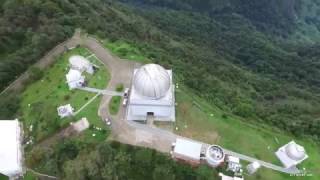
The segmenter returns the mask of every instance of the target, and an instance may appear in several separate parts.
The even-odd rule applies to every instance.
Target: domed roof
[[[78,55],[74,55],[69,58],[69,63],[73,66],[77,66],[79,68],[84,68],[90,65],[90,63],[85,57]]]
[[[161,66],[156,64],[146,64],[137,70],[134,76],[133,82],[134,88],[140,95],[153,99],[157,99],[161,98],[166,95],[166,94],[170,87],[170,76],[166,70]]]
[[[304,159],[305,155],[306,155],[305,150],[302,146],[299,145],[294,142],[293,142],[289,144],[288,144],[286,148],[285,149],[288,156],[293,159],[298,161]]]

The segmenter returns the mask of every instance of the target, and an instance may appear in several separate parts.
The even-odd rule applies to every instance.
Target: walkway
[[[79,87],[76,89],[84,90],[89,92],[101,94],[111,96],[123,96],[123,93],[122,92],[118,92],[104,89],[103,90],[101,89],[92,88],[88,87]]]
[[[93,97],[86,103],[78,110],[74,113],[73,112],[73,116],[75,116],[79,113],[87,106],[93,101],[100,95],[102,94],[100,93],[98,93]]]

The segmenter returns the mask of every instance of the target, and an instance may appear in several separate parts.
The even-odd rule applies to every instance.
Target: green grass
[[[132,44],[128,43],[124,41],[119,40],[114,42],[112,42],[108,40],[104,40],[103,42],[104,46],[110,50],[112,50],[110,51],[123,59],[132,60],[142,62],[147,62],[148,60],[145,56],[144,57],[139,49],[139,48]]]
[[[0,173],[0,180],[7,180],[10,179],[6,176]]]
[[[55,63],[45,71],[43,78],[27,86],[21,97],[20,118],[23,122],[26,129],[26,134],[35,138],[35,140],[40,140],[55,132],[59,129],[67,125],[72,121],[78,120],[82,117],[87,117],[90,123],[101,127],[103,124],[97,114],[100,98],[97,98],[75,117],[60,119],[58,116],[56,108],[61,105],[70,104],[75,108],[75,111],[84,105],[88,100],[92,98],[95,94],[79,90],[74,90],[70,91],[66,82],[65,76],[69,69],[68,66],[68,58],[72,55],[78,54],[86,57],[91,54],[86,48],[76,48],[60,56]],[[107,70],[95,57],[91,57],[89,60],[100,67],[94,75],[85,74],[89,87],[101,88],[105,88],[110,78],[110,76]],[[34,127],[32,132],[28,130],[31,124]]]
[[[118,113],[119,109],[119,108],[121,101],[122,98],[119,96],[113,96],[110,101],[109,106],[109,111],[111,115],[116,115]]]
[[[281,132],[277,133],[269,127],[264,128],[260,127],[244,122],[246,120],[240,120],[236,117],[228,114],[226,118],[223,112],[199,98],[185,89],[177,89],[176,100],[178,103],[177,110],[177,120],[176,125],[179,129],[175,132],[181,135],[200,140],[208,143],[221,145],[225,148],[270,162],[281,165],[274,154],[274,153],[279,147],[293,139],[298,143],[304,146],[309,156],[307,160],[300,165],[300,169],[304,167],[314,175],[311,177],[304,177],[307,179],[312,179],[316,180],[320,175],[320,150],[319,145],[307,139],[297,139],[287,134]],[[262,179],[271,180],[297,179],[301,179],[301,177],[294,177],[263,168],[258,171],[256,175],[244,178],[249,180]],[[279,145],[276,140],[276,139],[278,139]]]
[[[37,176],[35,176],[32,172],[28,171],[27,171],[23,178],[25,180],[37,180],[38,179]]]

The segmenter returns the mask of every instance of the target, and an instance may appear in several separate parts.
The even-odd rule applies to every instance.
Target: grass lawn
[[[113,42],[112,42],[108,40],[104,40],[103,43],[104,46],[110,50],[111,50],[111,52],[115,54],[121,58],[124,59],[132,60],[142,62],[148,62],[148,59],[144,56],[142,54],[140,50],[134,45],[120,40]]]
[[[280,147],[293,139],[298,143],[304,146],[310,158],[300,165],[300,169],[304,167],[314,175],[311,177],[304,177],[306,179],[310,179],[314,180],[319,179],[320,173],[320,150],[319,145],[307,139],[296,139],[284,133],[276,133],[269,128],[259,128],[256,126],[245,123],[234,117],[229,115],[225,117],[224,113],[217,108],[213,107],[184,88],[176,90],[176,100],[178,103],[177,110],[177,120],[176,125],[179,129],[175,133],[188,137],[196,139],[213,144],[217,144],[229,149],[270,162],[281,165],[274,154],[275,151]],[[263,168],[261,168],[256,175],[245,177],[245,179],[252,180],[262,179],[269,180],[299,179],[303,179],[303,177],[291,177],[287,175]]]
[[[66,82],[65,76],[69,69],[68,66],[68,58],[72,55],[81,55],[85,57],[92,54],[86,49],[81,47],[72,50],[59,57],[55,63],[44,72],[44,76],[39,80],[26,87],[25,91],[21,95],[20,119],[23,121],[25,129],[26,129],[25,133],[30,136],[34,137],[35,140],[38,141],[54,133],[60,128],[69,124],[69,122],[78,120],[82,117],[87,117],[91,124],[102,127],[102,122],[97,114],[98,108],[100,101],[100,97],[97,98],[75,117],[60,119],[57,113],[57,107],[61,105],[70,104],[74,107],[76,111],[90,99],[95,95],[95,94],[79,90],[74,90],[70,91]],[[101,88],[105,88],[110,78],[110,76],[106,68],[93,56],[89,60],[100,67],[94,75],[86,74],[85,72],[86,79],[89,87]],[[32,131],[28,130],[32,124]]]
[[[121,104],[121,98],[122,100],[121,96],[113,96],[110,101],[109,106],[109,111],[111,115],[116,115],[118,113],[120,104]]]
[[[34,175],[31,171],[27,171],[26,174],[25,173],[23,179],[26,180],[37,180],[38,179],[36,175]]]

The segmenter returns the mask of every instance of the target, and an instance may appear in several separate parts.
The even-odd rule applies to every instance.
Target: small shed
[[[74,108],[69,104],[61,106],[60,106],[57,108],[58,114],[60,117],[61,118],[62,118],[70,116],[74,115],[73,114]]]
[[[88,118],[82,118],[82,119],[72,124],[73,127],[75,131],[77,131],[79,133],[87,129],[88,127],[89,129],[89,123],[87,119]]]
[[[202,144],[190,140],[179,138],[177,138],[175,144],[174,143],[173,156],[174,158],[180,160],[187,162],[193,165],[199,165],[200,163],[200,157],[202,146]]]

